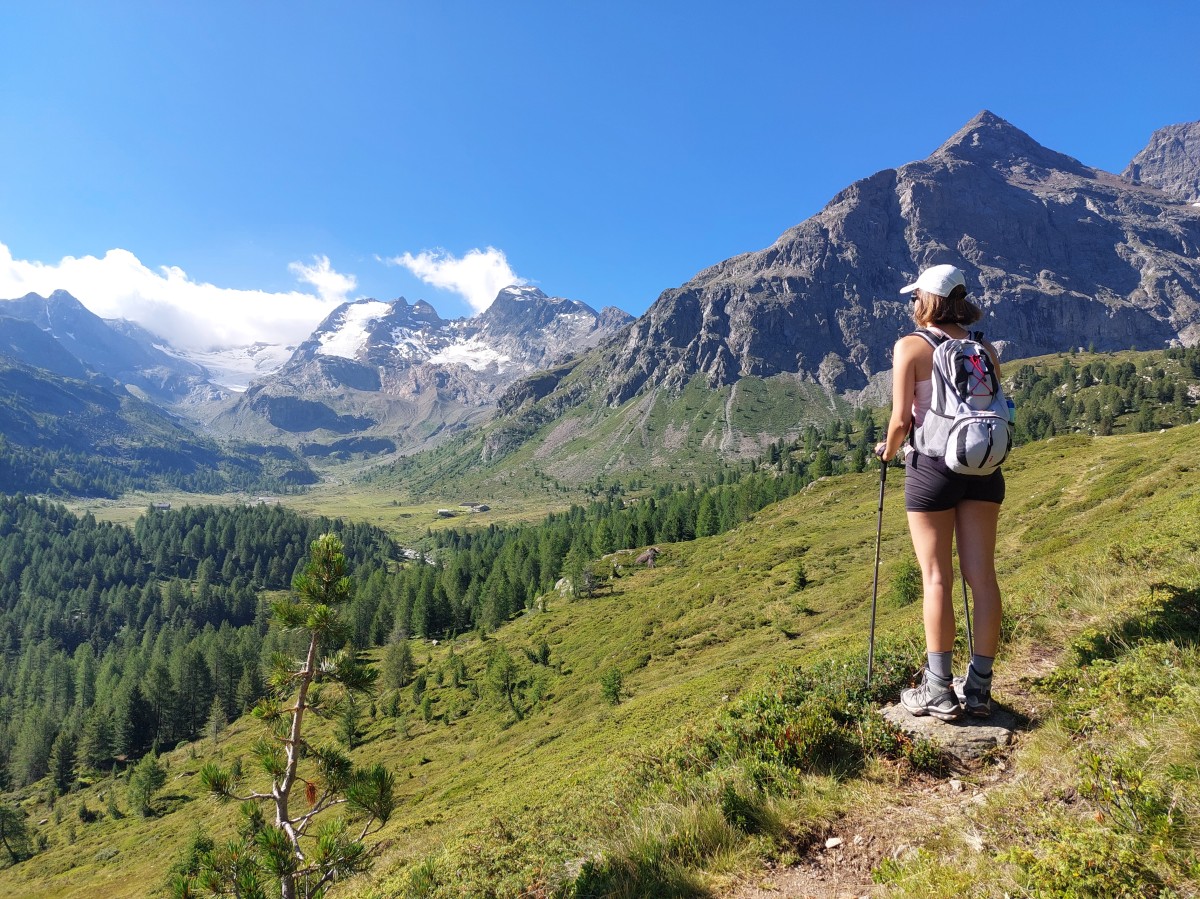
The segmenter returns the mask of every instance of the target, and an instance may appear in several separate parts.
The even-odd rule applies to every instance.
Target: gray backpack
[[[931,405],[920,426],[913,430],[913,446],[923,455],[943,459],[950,470],[960,474],[985,476],[994,473],[1009,455],[1013,436],[1008,403],[995,372],[995,366],[982,342],[983,332],[973,332],[968,338],[950,338],[920,328],[916,332],[934,348]]]

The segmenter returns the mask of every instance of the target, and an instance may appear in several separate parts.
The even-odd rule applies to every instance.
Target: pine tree
[[[78,767],[82,770],[98,771],[106,769],[114,756],[109,711],[101,707],[95,707],[85,719],[76,753]]]
[[[588,554],[581,541],[577,540],[570,547],[563,562],[562,576],[569,581],[572,594],[575,598],[590,596],[590,586],[587,582]]]
[[[519,677],[519,668],[506,648],[501,644],[497,644],[493,650],[487,664],[486,673],[486,681],[489,687],[500,697],[504,699],[512,710],[520,717],[520,713],[515,704],[514,697]]]
[[[345,557],[340,539],[327,533],[313,542],[305,570],[294,580],[292,596],[273,604],[276,621],[307,636],[307,649],[300,659],[279,655],[272,659],[272,696],[260,702],[253,713],[270,728],[253,750],[270,783],[266,790],[241,793],[238,773],[211,763],[202,768],[199,781],[219,799],[241,799],[250,823],[241,839],[204,855],[197,874],[179,873],[171,880],[176,897],[194,896],[199,887],[218,895],[265,895],[272,882],[283,899],[296,899],[303,883],[306,899],[318,899],[334,880],[366,870],[372,860],[363,839],[386,823],[394,808],[394,776],[380,765],[358,770],[337,748],[313,745],[303,736],[306,713],[321,713],[326,684],[343,694],[371,689],[375,673],[363,664],[355,651],[332,651],[345,644],[349,628],[340,613],[352,596],[352,583],[345,573]],[[324,813],[342,803],[365,823],[355,836],[345,818],[331,819]],[[301,783],[305,788],[305,811],[292,811],[293,790]],[[273,823],[261,813],[264,805],[274,810]],[[301,763],[311,769],[301,776]]]
[[[827,449],[823,446],[818,449],[812,467],[813,476],[818,478],[828,476],[833,473],[832,459]]]
[[[256,665],[251,664],[245,667],[236,687],[235,696],[235,705],[239,713],[246,711],[253,707],[263,693],[264,687]]]
[[[362,710],[354,693],[346,692],[338,706],[335,727],[338,738],[347,750],[352,750],[358,745],[362,735]]]
[[[720,525],[718,505],[711,491],[707,491],[700,502],[695,529],[697,537],[713,536],[719,532]]]
[[[130,774],[128,791],[130,803],[134,811],[143,817],[148,817],[151,813],[151,801],[154,795],[166,782],[166,771],[159,763],[156,754],[152,752],[142,757]]]
[[[222,703],[220,697],[214,697],[205,727],[209,738],[215,743],[228,725],[228,720]]]
[[[49,772],[59,793],[69,792],[75,781],[74,772],[77,744],[75,731],[64,725],[60,730],[51,748],[49,763]]]
[[[8,764],[12,779],[18,787],[33,783],[47,774],[49,769],[48,759],[51,747],[54,740],[54,726],[41,709],[35,708],[24,715],[20,728],[16,731],[16,738],[9,755]]]
[[[387,645],[383,655],[381,675],[384,687],[395,689],[400,689],[407,685],[412,677],[414,666],[411,648],[406,638]]]

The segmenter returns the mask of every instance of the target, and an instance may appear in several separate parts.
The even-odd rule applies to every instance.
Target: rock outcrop
[[[1135,183],[1155,187],[1185,203],[1200,204],[1200,121],[1169,126],[1155,131],[1146,147],[1133,158],[1123,175]]]

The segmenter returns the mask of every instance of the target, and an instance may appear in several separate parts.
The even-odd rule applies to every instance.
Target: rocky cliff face
[[[713,388],[749,376],[797,375],[839,392],[862,389],[873,375],[889,369],[893,341],[911,327],[908,302],[897,291],[927,265],[948,262],[963,268],[973,300],[985,310],[981,326],[1010,359],[1091,344],[1100,349],[1159,347],[1174,341],[1191,344],[1200,339],[1200,209],[1172,203],[1159,192],[1091,168],[1042,146],[1012,125],[985,110],[925,160],[875,174],[844,189],[821,212],[782,235],[771,247],[719,263],[680,287],[666,291],[633,326],[588,358],[585,365],[607,404],[617,406],[646,388],[676,389],[698,374]]]
[[[1155,131],[1146,147],[1134,157],[1123,175],[1133,182],[1157,188],[1183,202],[1191,204],[1200,204],[1200,121],[1169,126]]]
[[[632,320],[626,313],[610,308],[598,313],[579,301],[550,297],[533,287],[511,287],[501,291],[487,311],[468,319],[445,320],[426,302],[363,300],[344,304],[328,316],[277,373],[254,384],[232,410],[213,422],[218,429],[241,432],[265,423],[286,432],[304,434],[320,431],[343,434],[371,431],[399,437],[401,444],[422,445],[446,431],[488,418],[502,392],[515,381],[560,359],[588,349]]]

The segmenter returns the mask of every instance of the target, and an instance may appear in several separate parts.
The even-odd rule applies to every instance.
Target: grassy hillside
[[[878,750],[857,766],[817,765],[770,778],[728,749],[731,716],[790,714],[761,699],[789,695],[792,666],[818,667],[857,684],[864,665],[879,477],[869,472],[826,479],[723,536],[667,547],[653,571],[625,565],[611,593],[580,601],[557,597],[488,638],[412,647],[426,678],[429,720],[411,688],[378,699],[357,757],[395,767],[405,800],[383,833],[380,859],[370,880],[340,886],[342,895],[440,895],[457,884],[490,884],[499,896],[566,885],[585,868],[599,884],[647,859],[652,870],[678,870],[669,888],[678,894],[724,893],[736,875],[755,868],[762,854],[786,854],[839,815],[870,817],[935,770],[916,756]],[[1200,540],[1200,427],[1109,438],[1065,437],[1023,447],[1006,468],[1010,496],[1002,517],[1000,577],[1006,595],[1005,648],[997,671],[999,699],[1019,707],[1034,723],[1011,763],[1025,775],[991,796],[972,828],[985,830],[982,851],[954,838],[954,819],[928,832],[928,846],[879,872],[893,890],[912,896],[983,882],[984,892],[1029,894],[1038,878],[1068,881],[1074,865],[1124,872],[1132,895],[1149,895],[1146,884],[1167,883],[1181,895],[1193,893],[1194,842],[1184,827],[1197,803],[1195,739],[1162,739],[1166,723],[1146,710],[1170,706],[1170,725],[1193,735],[1200,708],[1195,622],[1179,621],[1178,609],[1200,586],[1197,551]],[[21,797],[43,851],[18,866],[0,870],[0,896],[143,896],[154,893],[201,823],[218,835],[232,827],[234,812],[200,796],[193,776],[206,758],[244,756],[259,727],[243,718],[218,737],[168,752],[169,778],[150,819],[131,816],[123,785],[104,780],[52,802],[45,786]],[[889,586],[909,554],[898,472],[889,481],[883,530],[883,585],[878,624],[882,657],[897,649],[915,664],[919,651],[919,609],[892,596]],[[519,664],[521,685],[511,707],[487,686],[486,661],[502,645]],[[730,796],[749,796],[757,788],[766,797],[749,807],[767,827],[720,825]],[[623,683],[618,705],[605,700],[600,679],[615,668]],[[709,841],[682,838],[681,821],[708,822]],[[1037,686],[1014,677],[1019,671],[1043,676],[1061,662],[1066,667]],[[100,816],[90,824],[80,819],[81,803]],[[549,649],[548,665],[535,662],[542,640]],[[108,814],[110,793],[126,816]],[[1180,811],[1165,825],[1162,808]],[[796,589],[800,565],[809,583]]]
[[[696,378],[676,394],[664,389],[640,393],[615,410],[591,400],[559,411],[545,401],[533,402],[494,420],[482,430],[449,441],[439,449],[404,459],[364,475],[362,481],[383,487],[392,486],[418,496],[442,491],[447,483],[485,494],[512,484],[532,495],[593,482],[598,478],[618,481],[632,478],[674,483],[711,473],[724,462],[746,461],[760,456],[767,445],[781,437],[795,437],[809,424],[821,425],[851,412],[850,404],[815,384],[783,376],[768,379],[748,378],[713,391]],[[564,380],[564,390],[584,374],[576,370]]]

